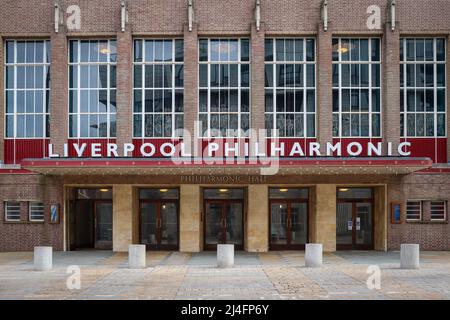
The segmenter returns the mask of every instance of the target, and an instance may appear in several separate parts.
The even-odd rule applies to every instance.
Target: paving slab
[[[226,300],[282,300],[301,299],[352,300],[369,299],[373,300],[388,299],[450,299],[450,252],[421,252],[421,269],[413,270],[400,269],[398,252],[348,251],[324,254],[324,265],[320,268],[308,268],[304,266],[304,251],[274,251],[262,253],[235,252],[235,267],[222,269],[216,267],[216,252],[187,253],[163,251],[147,252],[147,268],[136,270],[128,269],[128,253],[114,253],[110,251],[90,251],[54,252],[52,271],[42,272],[33,271],[32,252],[0,253],[0,300],[19,299],[78,299],[121,300],[134,299],[169,300],[173,299],[184,300],[188,299],[205,300],[211,299]],[[77,289],[69,289],[67,282],[73,273],[68,272],[68,266],[79,266],[81,288]],[[380,289],[367,284],[374,266],[379,268]]]

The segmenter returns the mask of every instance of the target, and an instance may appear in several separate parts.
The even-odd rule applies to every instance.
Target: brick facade
[[[120,0],[16,0],[0,2],[0,61],[4,61],[4,40],[20,38],[48,38],[52,42],[50,140],[58,152],[62,152],[62,144],[68,140],[68,40],[72,38],[92,38],[111,37],[117,39],[117,141],[119,145],[132,140],[132,81],[133,37],[184,37],[184,127],[193,134],[198,108],[198,37],[245,36],[251,38],[251,124],[254,129],[264,128],[264,38],[280,36],[310,36],[316,38],[317,80],[316,135],[318,142],[332,141],[332,36],[374,36],[382,38],[382,131],[384,141],[400,142],[399,75],[399,41],[402,36],[444,36],[448,38],[450,34],[450,5],[447,0],[397,1],[396,29],[391,31],[388,0],[332,0],[328,4],[329,20],[327,32],[323,28],[320,7],[322,0],[261,0],[261,29],[256,31],[254,14],[255,0],[194,0],[194,21],[192,31],[188,31],[187,0],[167,0],[163,1],[127,0],[128,19],[125,32],[121,32]],[[9,172],[0,168],[0,251],[31,250],[34,245],[53,245],[56,250],[64,250],[64,184],[104,185],[121,184],[152,185],[181,185],[177,177],[165,175],[158,177],[115,176],[48,176],[19,172]],[[366,175],[330,176],[325,175],[273,177],[270,183],[292,185],[311,185],[329,183],[344,185],[386,185],[388,195],[386,217],[390,221],[389,204],[415,198],[450,201],[450,172],[437,173],[416,173],[405,176]],[[422,222],[393,225],[388,223],[388,250],[398,249],[401,243],[418,242],[424,250],[450,250],[450,226],[447,218],[445,223]],[[45,223],[28,223],[27,201],[43,201],[46,207]],[[6,200],[22,201],[21,223],[8,223],[4,221],[4,204]],[[4,112],[4,78],[2,70],[0,77],[0,162],[5,161]],[[65,23],[70,14],[65,12],[70,5],[79,5],[81,12],[81,30],[68,30]],[[369,30],[367,26],[367,8],[374,4],[380,8],[381,29]],[[60,224],[49,224],[49,208],[51,204],[60,204],[61,220]],[[54,30],[54,2],[60,4],[62,20],[57,34]],[[450,159],[450,142],[447,138],[447,159]],[[450,82],[450,67],[447,66],[447,87]],[[450,118],[447,113],[447,132],[450,132]],[[450,56],[450,46],[447,40],[447,55]],[[447,105],[450,105],[450,94],[447,94]],[[438,165],[448,169],[448,163]]]

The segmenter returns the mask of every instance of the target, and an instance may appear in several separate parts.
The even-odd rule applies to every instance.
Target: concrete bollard
[[[38,247],[34,247],[34,270],[39,271],[48,271],[52,269],[52,247],[46,246],[36,246]]]
[[[129,263],[129,268],[132,269],[138,269],[145,268],[146,266],[146,246],[144,245],[129,245],[128,259]]]
[[[217,247],[217,266],[220,268],[234,267],[234,245],[232,244],[218,244]]]
[[[400,267],[403,269],[418,269],[420,266],[420,261],[419,263],[420,255],[420,251],[419,244],[401,244],[400,263],[401,261]]]
[[[305,266],[308,267],[321,267],[322,265],[322,256],[323,248],[322,244],[314,244],[310,243],[312,244],[306,244],[305,249]]]

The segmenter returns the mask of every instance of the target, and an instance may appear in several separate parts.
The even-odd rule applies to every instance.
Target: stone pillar
[[[328,252],[332,252],[336,250],[336,185],[332,184],[318,184],[315,188],[315,194],[313,198],[313,206],[315,210],[311,214],[311,221],[310,225],[311,231],[311,242],[323,244],[323,251]]]
[[[200,185],[181,185],[180,190],[180,224],[179,228],[180,232],[180,252],[200,252],[203,247],[203,230],[201,218],[201,204]]]
[[[264,89],[265,83],[265,42],[265,31],[264,24],[262,23],[258,32],[254,23],[252,23],[251,30],[251,83],[251,128],[255,130],[259,134],[259,130],[265,128],[265,93]]]
[[[50,141],[53,145],[53,151],[61,155],[63,154],[63,144],[67,142],[68,136],[68,50],[65,29],[61,27],[58,33],[52,32],[51,37],[51,77],[50,100],[51,107],[50,118]]]
[[[382,64],[382,81],[384,81],[382,96],[382,136],[384,142],[393,142],[393,155],[397,155],[397,147],[400,141],[400,75],[399,71],[400,61],[399,57],[400,37],[399,25],[397,24],[394,32],[391,30],[390,23],[386,23],[384,35],[384,45],[383,50],[384,52]]]
[[[404,269],[418,269],[420,266],[420,253],[419,244],[401,244],[401,268]]]
[[[309,243],[305,245],[305,266],[308,267],[321,267],[322,265],[323,252],[323,248],[322,244],[317,244]]]
[[[5,85],[4,80],[4,71],[0,72],[0,120],[0,163],[3,163],[5,158],[4,151],[4,144],[5,132],[4,128],[5,120],[4,111],[5,113],[5,107],[6,107],[4,103],[5,101],[4,95],[5,91],[4,89]],[[4,50],[4,44],[3,39],[0,35],[0,60],[3,64],[5,58],[3,54]]]
[[[387,231],[389,218],[387,202],[387,195],[386,186],[378,186],[374,188],[374,206],[373,210],[374,218],[374,249],[381,251],[387,251]]]
[[[186,25],[184,31],[184,128],[189,131],[193,138],[194,133],[195,121],[197,121],[198,109],[198,41],[197,26],[194,22],[191,32]]]
[[[245,242],[245,249],[249,252],[267,252],[269,247],[269,221],[268,186],[264,185],[249,185],[248,190],[249,197],[248,198],[248,206],[246,223]]]
[[[133,221],[135,221],[134,216],[138,214],[136,203],[136,194],[132,185],[113,185],[113,252],[128,252],[128,245],[138,242],[138,239],[133,231],[135,230]]]
[[[317,120],[316,136],[318,141],[321,145],[321,152],[324,154],[327,142],[332,142],[333,133],[332,130],[332,105],[333,101],[332,96],[332,28],[330,24],[327,31],[324,31],[322,22],[318,24],[316,58],[317,56],[317,73],[316,77],[317,93],[316,114]]]
[[[48,246],[41,246],[39,247],[34,247],[34,270],[39,271],[48,271],[52,269],[52,256],[53,248]]]
[[[234,245],[232,244],[218,244],[217,247],[217,266],[220,268],[234,267]]]
[[[129,245],[128,254],[129,268],[132,269],[138,269],[145,268],[146,266],[146,246],[144,245]]]
[[[117,112],[116,117],[116,134],[119,151],[119,155],[123,153],[123,143],[132,143],[133,127],[132,99],[133,85],[133,81],[132,77],[133,71],[133,57],[132,53],[133,43],[131,31],[131,28],[127,28],[126,32],[117,32],[117,59],[116,83],[117,87],[116,94],[116,108]]]

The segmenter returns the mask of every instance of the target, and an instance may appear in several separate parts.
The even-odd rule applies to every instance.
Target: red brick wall
[[[64,220],[61,215],[61,220],[59,224],[50,224],[50,205],[58,203],[62,205],[63,201],[62,196],[63,188],[56,178],[46,178],[40,175],[0,175],[0,251],[28,251],[32,250],[34,246],[44,245],[51,246],[56,250],[63,250],[63,226]],[[21,201],[21,222],[5,222],[4,203],[5,200]],[[44,202],[45,208],[44,222],[30,222],[28,214],[28,201]]]
[[[187,19],[187,0],[168,0],[162,1],[140,0],[128,0],[129,23],[134,33],[156,33],[165,34],[176,33],[181,34]],[[320,20],[320,5],[323,0],[261,0],[261,16],[266,25],[266,31],[276,33],[295,33],[316,32],[317,24]],[[250,32],[250,23],[254,20],[253,9],[256,1],[228,0],[194,0],[195,19],[199,26],[199,33],[234,32]],[[53,5],[55,1],[41,0],[3,0],[0,14],[0,33],[50,33],[53,28]],[[430,0],[414,1],[397,1],[397,19],[403,32],[437,32],[448,33],[450,24],[448,17],[450,10],[448,0]],[[64,13],[69,5],[79,5],[82,13],[81,27],[83,33],[116,33],[120,28],[120,1],[112,0],[59,0],[60,6]],[[378,5],[381,10],[381,24],[387,21],[387,0],[329,0],[329,19],[333,24],[335,32],[356,32],[367,31],[366,20],[369,15],[365,12],[370,5]]]
[[[450,174],[413,174],[405,177],[397,183],[390,185],[388,191],[389,197],[389,201],[400,201],[403,205],[404,210],[402,218],[402,223],[397,225],[389,224],[388,235],[388,246],[389,250],[398,250],[401,243],[419,243],[422,250],[450,250],[450,225],[448,222],[448,215],[446,222],[433,222],[429,221],[429,216],[425,215],[423,222],[405,222],[406,200],[442,200],[447,201],[447,206],[450,202]],[[447,214],[450,208],[447,207]]]

